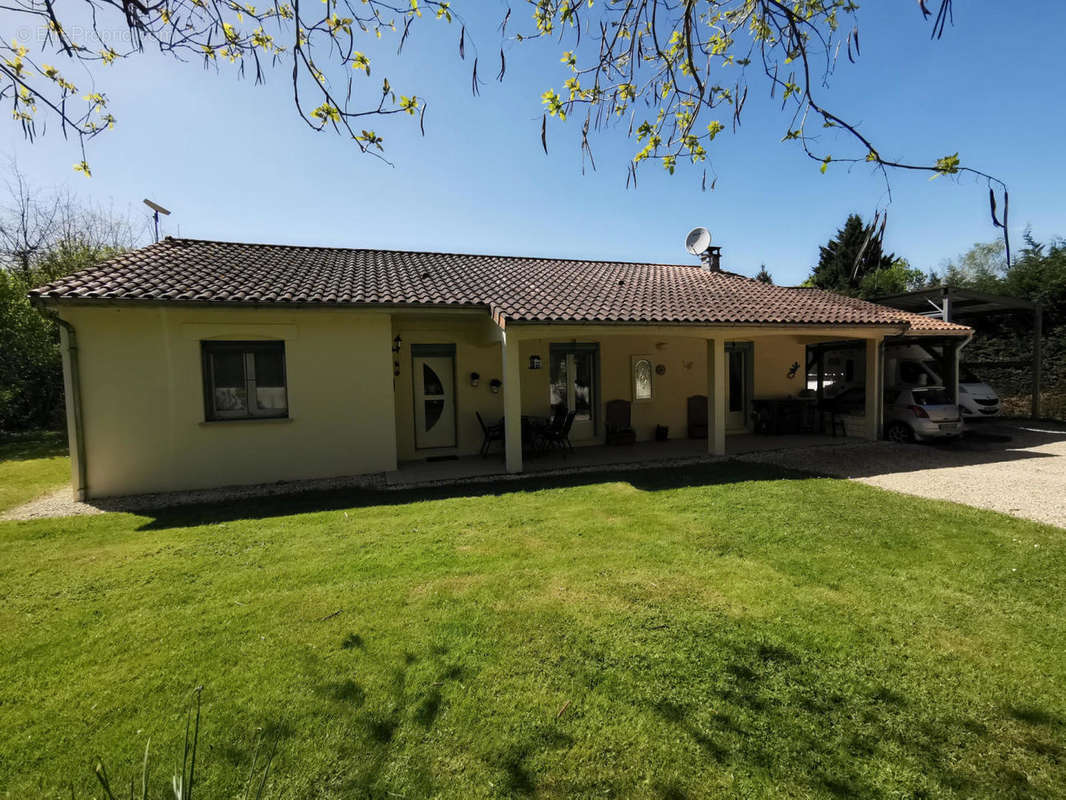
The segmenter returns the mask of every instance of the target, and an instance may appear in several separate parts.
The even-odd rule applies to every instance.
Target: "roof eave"
[[[488,311],[489,307],[483,304],[439,303],[373,303],[327,302],[245,301],[112,298],[104,297],[55,297],[29,293],[30,304],[40,307],[113,307],[171,307],[175,306],[191,308],[260,309],[284,310],[289,309],[343,309],[371,311],[421,310],[437,312],[450,310],[473,311]]]

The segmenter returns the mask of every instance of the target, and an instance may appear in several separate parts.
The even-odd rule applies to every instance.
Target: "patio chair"
[[[696,395],[688,397],[687,404],[688,438],[693,439],[706,439],[708,435],[708,420],[707,395]]]
[[[480,453],[483,458],[487,456],[493,442],[497,441],[504,442],[504,423],[502,420],[498,423],[494,425],[487,425],[479,412],[475,412],[478,421],[483,433],[483,442],[481,446]]]
[[[573,450],[573,446],[569,439],[569,435],[576,415],[576,411],[571,411],[567,413],[561,426],[556,426],[554,423],[543,430],[541,434],[541,443],[545,450],[554,447],[558,447],[564,450],[564,452]]]
[[[631,405],[629,401],[622,399],[617,399],[605,403],[606,445],[633,445],[636,440],[636,435],[631,426]]]

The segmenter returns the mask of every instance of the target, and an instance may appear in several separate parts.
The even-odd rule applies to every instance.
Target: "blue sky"
[[[167,232],[198,238],[685,263],[684,234],[698,224],[710,228],[728,269],[753,275],[764,262],[780,284],[803,281],[819,249],[853,210],[867,216],[885,200],[883,181],[866,166],[833,165],[825,176],[794,145],[779,142],[789,120],[755,77],[739,133],[719,136],[709,154],[717,189],[700,191],[701,167],[681,168],[671,177],[653,163],[642,170],[637,189],[625,189],[625,167],[636,148],[622,130],[605,132],[592,142],[598,170],[581,172],[577,121],[549,120],[549,156],[539,142],[542,92],[565,79],[558,43],[507,43],[508,73],[502,85],[492,79],[498,67],[500,0],[456,0],[483,58],[478,72],[487,80],[478,99],[470,93],[470,48],[464,63],[457,56],[458,27],[424,18],[399,61],[386,54],[393,47],[364,47],[374,58],[373,92],[385,74],[398,91],[428,99],[425,138],[407,117],[373,122],[395,167],[367,157],[339,136],[311,131],[291,107],[286,66],[269,74],[266,86],[147,53],[98,74],[98,87],[107,90],[118,126],[90,143],[91,180],[71,171],[80,151],[52,130],[31,145],[11,122],[0,132],[0,147],[39,185],[66,184],[83,197],[142,215],[141,197],[150,197],[172,209]],[[1012,239],[1030,224],[1039,239],[1066,233],[1066,163],[1061,150],[1066,117],[1061,97],[1058,32],[1066,25],[1066,4],[1016,4],[1008,26],[999,3],[957,3],[956,25],[934,42],[913,1],[867,2],[858,14],[863,50],[858,64],[841,63],[820,100],[860,126],[886,156],[926,162],[957,150],[964,163],[1002,177],[1010,186]],[[886,246],[921,268],[935,267],[975,243],[997,237],[987,214],[987,188],[973,181],[894,173]],[[844,154],[851,144],[827,139],[827,150]]]

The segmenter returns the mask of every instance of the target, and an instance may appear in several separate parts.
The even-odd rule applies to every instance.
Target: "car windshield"
[[[959,364],[959,382],[970,384],[984,382],[964,364]],[[935,361],[929,360],[924,362],[926,367],[935,374],[939,375],[938,371],[938,366]]]
[[[928,360],[924,362],[924,365],[935,377],[932,379],[939,382],[940,380],[937,362],[932,360]]]
[[[913,390],[913,395],[915,403],[920,406],[943,405],[950,405],[951,401],[950,397],[945,389],[941,388],[930,388],[926,389],[919,389]]]

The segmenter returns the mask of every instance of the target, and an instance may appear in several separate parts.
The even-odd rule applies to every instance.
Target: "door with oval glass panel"
[[[418,449],[450,448],[456,446],[455,373],[454,349],[449,353],[446,347],[415,346],[412,349],[413,365],[415,445]]]

